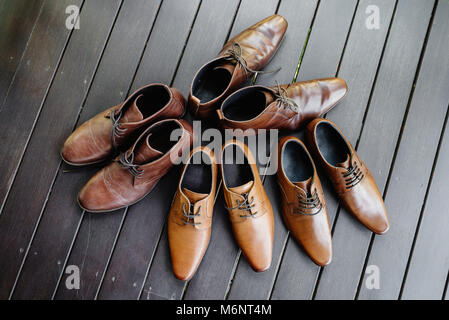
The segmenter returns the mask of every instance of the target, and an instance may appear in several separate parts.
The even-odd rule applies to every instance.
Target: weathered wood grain
[[[400,132],[403,119],[407,106],[415,75],[433,7],[433,2],[411,1],[405,1],[399,0],[377,78],[359,143],[357,152],[364,161],[372,173],[382,193],[386,182]],[[333,262],[323,270],[316,293],[316,299],[351,299],[355,298],[360,277],[362,272],[372,233],[348,213],[345,209],[341,209],[334,230],[333,238],[334,254]]]
[[[30,240],[31,244],[14,291],[13,297],[17,299],[38,298],[51,298],[59,273],[57,261],[47,258],[47,252],[54,249],[54,244],[59,242],[65,235],[65,231],[72,227],[70,219],[64,219],[60,212],[56,211],[58,220],[51,220],[54,215],[47,216],[41,212],[46,201],[60,164],[59,150],[64,138],[73,127],[94,75],[120,6],[121,1],[107,2],[99,0],[87,2],[80,14],[80,29],[74,32],[67,47],[56,75],[33,132],[33,136],[26,150],[3,213],[4,217],[11,216],[11,221],[8,225],[17,228],[17,233],[23,232],[23,226],[17,223],[22,219],[26,219],[27,227],[35,227],[33,222],[37,221],[35,228],[40,229],[39,222],[44,221],[41,237],[34,245],[33,241],[34,235],[29,234],[27,238],[18,237],[9,245],[7,258],[10,254],[16,255],[20,248],[26,248]],[[46,282],[54,281],[52,287],[41,286],[39,279]],[[9,263],[8,270],[17,269],[19,265]],[[46,264],[54,265],[54,273],[45,268]],[[22,191],[27,188],[34,191],[26,193]]]
[[[281,66],[282,68],[279,72],[272,74],[262,75],[258,77],[258,84],[273,86],[276,80],[281,84],[290,83],[294,77],[300,56],[307,37],[308,31],[316,10],[318,2],[314,0],[306,1],[283,0],[279,7],[278,13],[285,17],[288,22],[288,27],[286,35],[280,48],[270,63],[268,69],[272,69]],[[275,222],[274,245],[272,263],[270,269],[262,273],[255,273],[244,257],[240,255],[237,267],[231,283],[227,299],[268,299],[270,295],[284,247],[287,235],[287,231],[282,221],[280,213],[279,200],[280,196],[277,189],[277,184],[267,183],[264,186],[273,206]],[[301,19],[298,18],[300,12]]]
[[[15,1],[2,1],[0,4],[0,54],[0,110],[1,110],[11,84],[18,66],[21,63],[23,55],[38,19],[44,2],[43,0],[32,1],[21,0]]]
[[[224,206],[224,200],[222,190],[219,190],[219,194],[217,198],[214,210],[214,216],[211,239],[208,249],[198,270],[194,278],[190,281],[188,286],[184,295],[184,299],[224,299],[233,270],[236,266],[239,250],[233,235],[228,213]],[[233,26],[230,35],[232,37],[243,30],[260,20],[275,13],[278,5],[278,0],[267,0],[259,1],[256,7],[252,1],[242,1]]]
[[[97,214],[83,213],[76,202],[77,193],[91,176],[98,170],[100,166],[76,169],[63,165],[58,174],[45,209],[44,217],[35,237],[34,244],[46,241],[45,235],[56,225],[65,224],[67,228],[58,232],[64,232],[57,244],[52,244],[53,248],[46,256],[46,261],[41,261],[39,268],[44,268],[49,272],[59,272],[62,276],[55,299],[93,299],[97,292],[116,237],[124,215],[123,210],[109,214]],[[82,123],[109,106],[116,105],[126,97],[141,57],[158,9],[161,1],[154,1],[150,6],[146,0],[124,1],[118,16],[79,118],[78,124]],[[79,267],[81,284],[79,290],[68,290],[65,284],[67,275],[62,269],[66,265],[75,265]],[[44,285],[55,288],[57,284],[47,280]],[[56,271],[54,261],[60,261],[61,265]]]
[[[37,220],[39,216],[39,212],[32,215],[25,211],[15,209],[7,213],[8,204],[5,208],[5,200],[15,176],[15,173],[40,110],[50,84],[54,76],[55,69],[59,63],[61,54],[65,47],[71,32],[64,27],[65,16],[61,14],[69,3],[80,4],[81,2],[59,1],[55,3],[45,3],[23,57],[23,63],[18,66],[14,82],[10,86],[8,96],[0,114],[0,127],[9,129],[0,131],[0,143],[2,147],[0,165],[0,175],[2,179],[0,183],[0,201],[2,210],[0,222],[0,236],[1,242],[0,253],[3,258],[0,261],[0,298],[8,298],[21,263],[25,255],[28,244]],[[18,189],[20,193],[16,194],[18,202],[25,206],[30,204],[25,202],[25,197],[32,196],[31,190],[25,185]],[[36,176],[40,168],[36,168]],[[47,50],[40,50],[43,46]]]
[[[447,139],[443,140],[437,164],[422,215],[421,225],[417,231],[417,225],[425,199],[426,191],[449,102],[449,55],[445,54],[449,49],[449,22],[447,18],[449,11],[449,3],[441,0],[437,7],[408,113],[386,195],[386,205],[390,214],[391,228],[385,236],[375,237],[367,265],[375,265],[379,268],[381,280],[379,290],[368,290],[365,285],[366,275],[361,286],[359,299],[398,299],[410,254],[410,264],[402,296],[403,299],[441,299],[449,266],[449,254],[444,245],[448,240],[447,201],[448,187],[446,179],[447,175]],[[411,252],[415,231],[417,235],[415,247]]]
[[[2,213],[5,201],[15,177],[16,172],[31,134],[57,67],[71,32],[65,26],[66,14],[61,14],[69,3],[80,5],[83,1],[79,0],[74,2],[66,0],[55,3],[45,3],[30,40],[22,58],[23,62],[16,69],[14,82],[8,87],[8,97],[3,103],[0,113],[0,128],[9,128],[0,132],[0,143],[3,147],[0,152],[0,174],[2,178],[0,182],[0,215]]]
[[[190,37],[185,49],[184,54],[180,62],[180,66],[173,82],[173,86],[177,88],[187,97],[192,79],[195,73],[206,61],[207,57],[213,58],[220,50],[229,32],[239,4],[237,0],[229,1],[209,0],[203,2],[200,9]],[[156,250],[154,257],[150,263],[149,270],[143,291],[140,299],[180,299],[185,288],[186,282],[177,280],[173,275],[166,229],[165,227]],[[179,176],[174,176],[170,187],[174,189],[178,182]],[[170,207],[166,207],[165,214],[167,215]]]
[[[176,167],[163,178],[154,189],[145,199],[129,208],[122,227],[98,295],[99,299],[138,299],[144,283],[149,262],[152,258],[161,234],[166,218],[167,211],[174,193],[173,182],[179,174],[180,168]],[[200,1],[190,1],[181,6],[177,0],[165,0],[162,4],[146,49],[135,78],[132,85],[133,90],[147,83],[158,82],[171,84],[178,63],[182,56],[183,49],[193,25]]]
[[[392,0],[302,0],[202,0],[189,1],[180,6],[178,0],[90,1],[0,1],[0,145],[0,243],[0,298],[113,299],[311,299],[435,299],[448,298],[447,287],[449,256],[444,246],[449,240],[447,210],[449,143],[447,126],[449,95],[449,46],[448,1]],[[181,168],[175,167],[141,203],[125,209],[103,215],[84,213],[76,203],[77,192],[100,166],[78,169],[60,163],[59,148],[73,128],[107,107],[123,100],[132,90],[151,82],[163,82],[177,87],[186,97],[194,72],[217,53],[226,39],[274,12],[284,15],[290,24],[279,52],[265,69],[283,68],[279,73],[257,76],[257,83],[270,85],[292,81],[309,26],[312,30],[299,73],[298,81],[337,75],[348,81],[348,96],[326,116],[337,123],[368,165],[385,195],[386,206],[390,214],[391,228],[385,236],[374,236],[342,208],[323,172],[319,169],[333,226],[334,260],[328,267],[320,268],[313,264],[298,244],[289,237],[280,217],[280,197],[275,175],[264,176],[264,185],[275,210],[275,247],[271,269],[261,275],[252,271],[235,242],[221,190],[217,194],[211,243],[195,277],[189,282],[179,281],[173,276],[165,227],[166,218]],[[81,6],[81,30],[70,31],[65,26],[65,8],[70,4]],[[80,266],[81,289],[66,289],[64,268],[69,265]],[[380,268],[380,290],[367,290],[365,268],[374,264]],[[366,26],[368,5],[377,5],[380,15],[380,29],[370,30]],[[279,133],[303,137],[302,131]]]
[[[330,2],[320,2],[307,46],[299,72],[298,81],[335,76],[345,45],[346,40],[356,8],[356,1]],[[311,261],[302,249],[293,239],[289,238],[286,243],[282,259],[278,268],[278,275],[271,294],[271,299],[310,299],[317,276],[319,268]],[[268,177],[265,184],[267,189],[277,188],[276,177]],[[277,209],[275,214],[280,215],[280,197],[276,195],[277,201]],[[345,109],[346,98],[335,108],[338,109]],[[295,132],[290,134],[300,137],[301,132]],[[326,199],[329,204],[329,192],[326,192]]]

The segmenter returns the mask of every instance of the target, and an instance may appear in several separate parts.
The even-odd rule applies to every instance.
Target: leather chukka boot
[[[193,116],[205,119],[216,116],[215,111],[223,100],[225,98],[252,75],[265,67],[278,49],[287,28],[287,22],[281,15],[272,15],[262,20],[235,36],[226,43],[216,58],[203,65],[195,75],[192,82],[188,102],[189,109]]]
[[[181,117],[185,111],[185,101],[181,94],[177,89],[169,87],[163,84],[155,83],[143,87],[139,89],[132,94],[121,104],[108,109],[98,114],[78,127],[68,138],[65,142],[61,151],[61,155],[63,160],[70,165],[79,166],[102,162],[114,156],[114,153],[126,150],[130,145],[148,126],[157,121],[164,119]]]
[[[174,160],[179,160],[182,155],[193,143],[193,134],[191,125],[184,120],[167,119],[156,123],[143,132],[130,149],[122,153],[112,162],[94,175],[81,190],[78,196],[78,201],[81,208],[90,212],[102,212],[111,211],[131,205],[141,200],[153,189],[156,184],[174,165]],[[172,141],[170,138],[174,129],[179,137],[178,141]]]
[[[252,129],[277,129],[296,130],[309,122],[313,119],[331,110],[345,95],[347,91],[347,86],[345,80],[338,78],[325,78],[271,87],[257,85],[243,88],[235,92],[225,99],[221,106],[217,111],[221,126],[226,129],[239,129],[243,130]]]

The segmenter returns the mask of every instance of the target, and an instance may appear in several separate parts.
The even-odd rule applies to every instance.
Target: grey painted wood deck
[[[0,299],[392,299],[444,299],[448,297],[447,288],[449,265],[449,130],[447,126],[449,89],[449,0],[175,0],[0,0]],[[262,178],[275,210],[275,238],[272,267],[261,275],[253,272],[234,241],[221,193],[218,189],[210,245],[195,277],[189,282],[179,281],[172,276],[165,223],[181,167],[174,168],[143,201],[128,208],[102,215],[83,212],[76,203],[77,192],[99,167],[74,169],[62,163],[58,150],[75,127],[102,110],[123,100],[130,92],[147,83],[162,82],[176,87],[187,96],[194,72],[217,53],[228,38],[261,19],[274,13],[284,15],[289,23],[286,38],[270,65],[283,67],[279,73],[257,77],[256,82],[268,85],[335,76],[345,78],[350,90],[342,102],[326,116],[339,125],[372,172],[384,196],[392,226],[386,235],[376,236],[363,227],[340,205],[325,177],[321,174],[332,225],[334,256],[331,264],[323,268],[315,266],[296,242],[291,239],[280,217],[280,200],[275,176],[266,175]],[[82,273],[80,290],[67,290],[65,268],[70,265],[77,265]],[[66,7],[72,4],[80,7],[80,29],[66,29]],[[380,289],[370,289],[366,284],[374,265],[380,272]],[[369,29],[366,23],[373,5],[379,9],[379,28]],[[303,136],[300,132],[284,133]]]

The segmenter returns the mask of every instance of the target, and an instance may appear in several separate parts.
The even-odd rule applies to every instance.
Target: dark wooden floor
[[[447,123],[449,96],[449,0],[187,0],[0,0],[0,299],[363,299],[448,299],[447,286],[449,263],[449,130]],[[216,202],[211,243],[197,273],[189,283],[178,281],[172,275],[165,228],[166,218],[180,168],[173,169],[143,201],[131,207],[108,214],[90,214],[81,211],[76,203],[76,193],[98,168],[72,169],[61,163],[59,150],[64,140],[76,126],[102,110],[121,101],[134,89],[151,82],[162,82],[178,87],[186,96],[193,75],[200,65],[216,55],[226,39],[259,20],[276,12],[284,15],[290,23],[285,41],[270,65],[283,67],[279,73],[257,77],[257,83],[270,84],[333,76],[344,77],[350,89],[347,97],[326,116],[338,124],[371,170],[384,196],[392,227],[386,235],[376,236],[363,227],[341,207],[323,175],[325,192],[332,226],[334,254],[333,262],[325,268],[316,267],[290,237],[280,218],[279,196],[274,176],[265,176],[264,183],[275,210],[275,243],[271,270],[259,275],[252,271],[234,241],[220,190]],[[82,270],[80,290],[67,290],[65,268],[74,264]],[[80,6],[80,30],[69,30],[65,27],[66,7],[72,4]],[[379,29],[369,30],[365,24],[371,13],[369,4],[379,7]],[[380,289],[369,289],[365,283],[376,266],[380,275]]]

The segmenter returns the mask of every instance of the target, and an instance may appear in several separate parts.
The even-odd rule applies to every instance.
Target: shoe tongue
[[[344,162],[338,163],[337,162],[336,167],[346,168],[346,169],[350,167],[350,156],[348,153],[347,158]]]
[[[139,108],[139,103],[142,103],[143,99],[143,95],[141,94],[135,98],[123,114],[120,122],[122,123],[133,122],[137,122],[143,120],[143,116]]]
[[[236,187],[229,188],[229,190],[238,194],[241,194],[248,193],[251,189],[254,183],[255,182],[251,181],[243,185]]]
[[[184,187],[183,186],[182,191],[189,200],[191,203],[195,203],[198,201],[202,200],[208,196],[208,194],[198,193],[190,190]]]
[[[297,186],[306,191],[309,191],[312,183],[312,177],[311,177],[308,179],[303,181],[297,182],[293,182],[293,184]]]
[[[227,62],[222,62],[224,63],[220,65],[215,67],[214,70],[225,70],[229,72],[231,76],[233,74],[235,69],[235,65],[231,63],[226,61]]]
[[[149,162],[158,158],[164,154],[150,146],[148,139],[151,134],[151,132],[148,136],[137,144],[134,149],[134,162],[137,164],[141,164]]]

